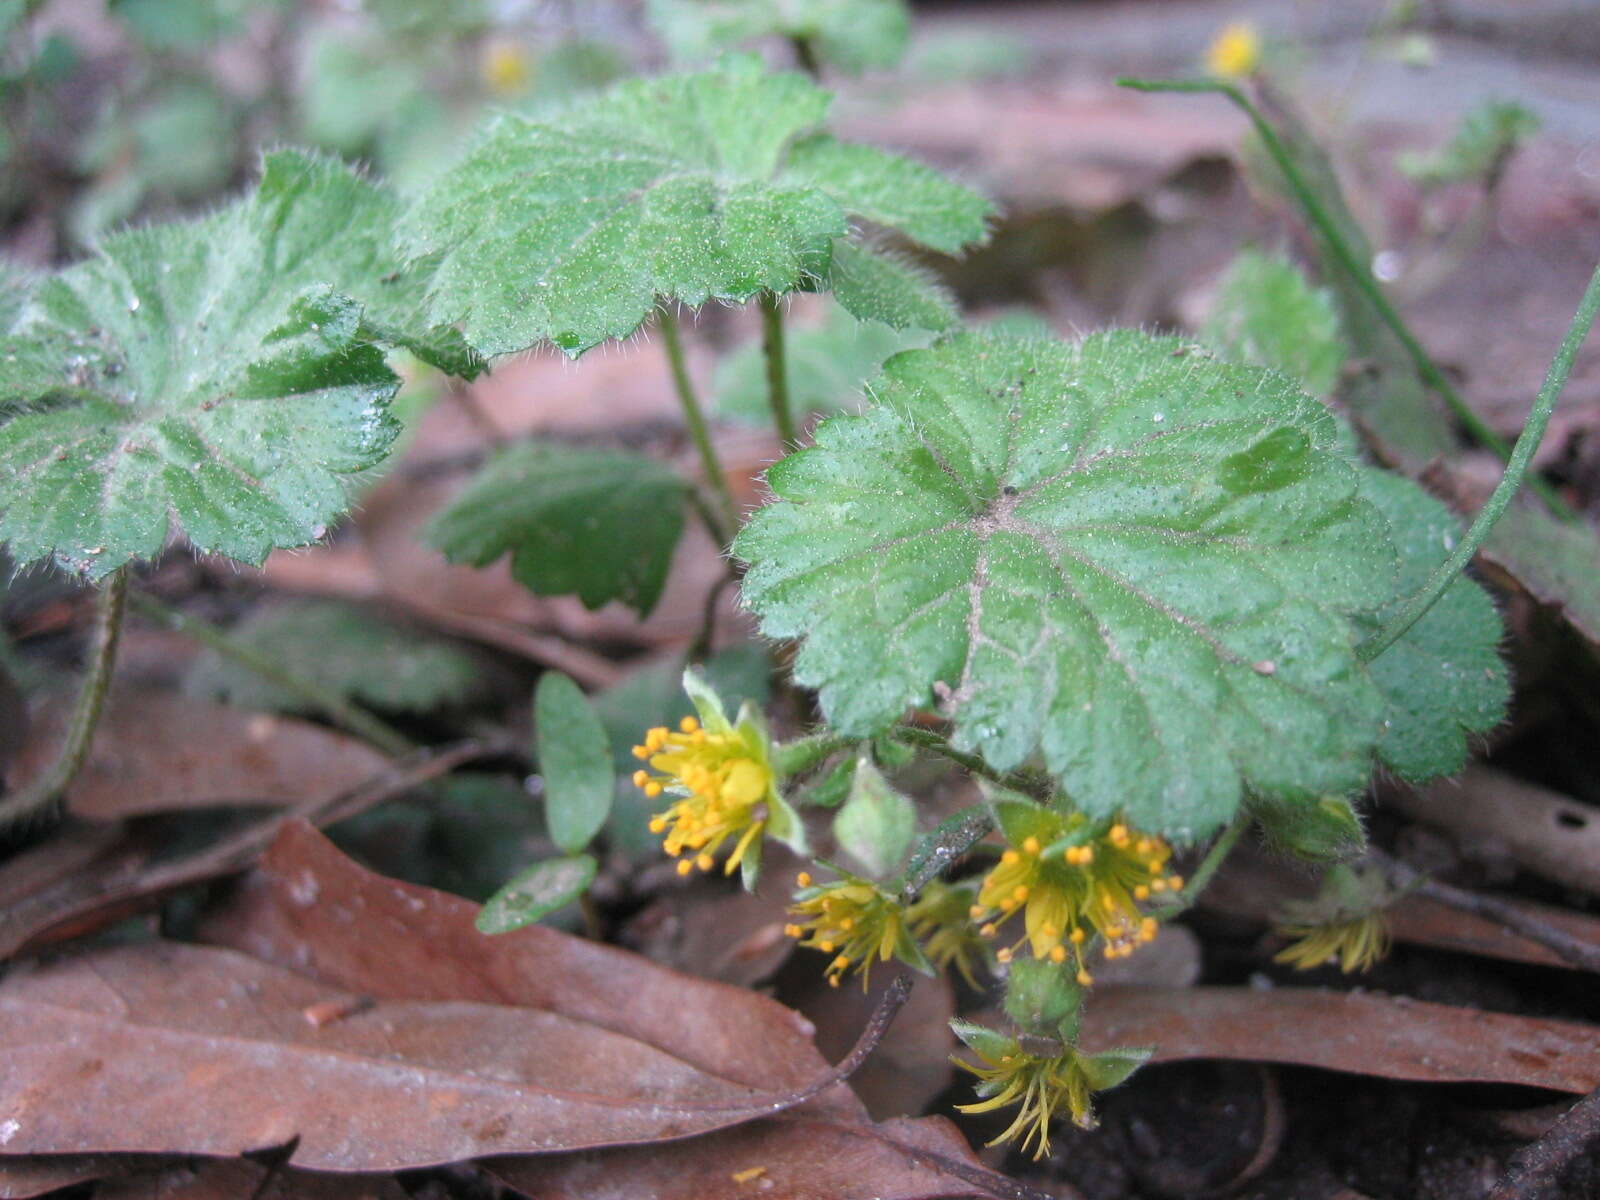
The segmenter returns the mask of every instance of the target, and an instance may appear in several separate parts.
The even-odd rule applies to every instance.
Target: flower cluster
[[[1118,1085],[1150,1057],[1150,1049],[1121,1049],[1086,1055],[1072,1046],[1039,1039],[1041,1049],[977,1025],[956,1021],[951,1027],[980,1061],[978,1066],[957,1057],[954,1062],[980,1079],[975,1089],[981,1099],[973,1104],[956,1106],[965,1113],[983,1113],[1015,1104],[1019,1110],[1009,1126],[987,1144],[992,1145],[1021,1138],[1020,1148],[1026,1151],[1032,1144],[1036,1161],[1050,1153],[1049,1123],[1063,1109],[1080,1128],[1094,1128],[1095,1122],[1091,1101],[1093,1093]]]
[[[974,972],[975,963],[986,958],[986,949],[970,918],[970,911],[975,899],[975,891],[971,888],[936,880],[929,882],[916,900],[905,910],[908,928],[935,968],[942,971],[953,967],[974,990],[978,986]]]
[[[633,747],[633,753],[661,775],[640,768],[633,776],[634,783],[652,800],[668,792],[678,798],[650,821],[651,832],[664,835],[665,852],[680,857],[677,870],[686,875],[696,866],[708,872],[720,847],[730,838],[736,839],[723,870],[733,872],[766,825],[775,796],[775,779],[764,740],[738,727],[710,733],[693,717],[684,717],[677,732],[661,726],[648,730],[643,744]]]
[[[1080,985],[1089,986],[1093,980],[1084,965],[1083,948],[1092,932],[1104,937],[1106,958],[1124,957],[1157,935],[1157,921],[1141,912],[1138,904],[1159,894],[1178,892],[1184,881],[1165,870],[1172,851],[1163,840],[1136,832],[1120,821],[1097,826],[1080,816],[1067,818],[1063,836],[1044,846],[1038,836],[1028,836],[1004,851],[998,864],[986,875],[969,915],[983,923],[981,932],[992,937],[1000,924],[1020,910],[1024,915],[1024,935],[1015,945],[1029,944],[1035,957],[1060,963],[1074,957]],[[996,953],[1001,962],[1010,961],[1014,947]]]
[[[799,944],[833,956],[825,971],[830,986],[837,986],[841,978],[852,969],[862,977],[864,988],[873,960],[886,962],[897,955],[915,967],[926,962],[906,926],[906,911],[896,898],[868,881],[852,876],[815,886],[809,874],[802,872],[796,881],[800,890],[790,912],[801,920],[785,925],[785,933],[800,940]]]
[[[1295,940],[1275,957],[1275,961],[1289,964],[1302,971],[1337,961],[1345,973],[1364,972],[1386,955],[1392,943],[1385,910],[1398,898],[1381,871],[1334,866],[1325,875],[1317,896],[1309,900],[1286,903],[1275,926],[1278,933]]]

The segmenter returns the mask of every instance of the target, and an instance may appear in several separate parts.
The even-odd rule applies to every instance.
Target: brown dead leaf
[[[408,1194],[392,1177],[318,1174],[284,1167],[272,1173],[268,1183],[269,1168],[243,1160],[222,1160],[176,1166],[102,1184],[95,1192],[96,1200],[407,1200]]]
[[[954,995],[948,979],[917,977],[907,1003],[872,1055],[850,1079],[851,1086],[875,1120],[923,1111],[947,1086],[953,1073],[951,1054],[959,1047],[949,1024],[955,1013]],[[803,971],[808,987],[801,995],[787,997],[817,1026],[817,1044],[825,1056],[834,1060],[847,1053],[857,1030],[867,1021],[894,975],[881,965],[871,976],[866,990],[852,977],[838,987],[826,987],[822,972],[828,960],[815,952],[801,951],[786,978]]]
[[[957,1176],[930,1159],[933,1155],[983,1173],[956,1128],[943,1118],[889,1121],[879,1125],[823,1119],[794,1112],[687,1141],[580,1154],[497,1160],[487,1166],[489,1173],[536,1200],[746,1200],[755,1196],[778,1200],[840,1200],[868,1196],[883,1200],[933,1200],[982,1194],[972,1175]]]
[[[0,865],[0,959],[102,928],[172,890],[232,873],[246,866],[271,839],[283,818],[275,816],[257,821],[194,850],[171,856],[168,831],[159,818],[142,818],[109,826],[86,825],[67,829],[54,840]],[[469,740],[392,763],[355,789],[328,799],[314,798],[291,808],[292,815],[326,824],[357,814],[498,748]]]
[[[345,792],[382,770],[389,759],[352,737],[294,718],[250,712],[163,693],[131,691],[114,687],[97,730],[89,758],[67,792],[70,811],[80,816],[99,819],[204,806],[254,803],[289,804]],[[13,771],[10,787],[23,787],[53,763],[70,712],[71,698],[57,696],[37,713],[33,733]]]
[[[1415,789],[1397,788],[1386,794],[1386,800],[1413,819],[1445,828],[1459,838],[1485,840],[1502,846],[1521,865],[1540,875],[1600,896],[1600,809],[1488,767],[1476,766],[1458,776]]]
[[[484,936],[472,924],[478,906],[458,897],[376,875],[360,867],[304,822],[288,822],[257,868],[244,879],[234,904],[204,925],[203,937],[307,974],[335,988],[392,999],[467,1001],[521,1006],[558,1014],[635,1040],[725,1081],[774,1093],[805,1087],[825,1073],[828,1065],[811,1043],[812,1028],[800,1015],[748,990],[680,974],[629,952],[533,925],[504,935]],[[842,1084],[812,1101],[853,1116],[862,1110]]]
[[[299,1139],[291,1160],[301,1167],[337,1171],[389,1171],[460,1161],[487,1154],[549,1152],[689,1136],[771,1113],[800,1098],[735,1083],[632,1037],[551,1010],[462,1001],[385,1000],[318,1027],[304,1016],[313,1006],[343,999],[322,983],[225,949],[162,942],[94,949],[15,970],[0,987],[0,1041],[8,1050],[0,1069],[0,1108],[6,1148],[17,1153],[188,1153],[227,1157]],[[356,931],[378,928],[381,917],[349,910]],[[683,998],[657,995],[656,1002],[673,1005]]]
[[[936,90],[921,89],[892,111],[867,110],[843,123],[850,136],[900,149],[959,170],[1006,200],[1013,210],[1064,205],[1084,211],[1101,211],[1143,196],[1197,158],[1232,156],[1246,128],[1244,119],[1225,105],[1196,105],[1190,97],[1139,94],[1103,85],[1065,88],[1024,83],[1005,85],[989,82]]]
[[[1584,1094],[1600,1084],[1600,1030],[1577,1022],[1494,1013],[1377,994],[1298,988],[1209,987],[1174,989],[1108,987],[1094,992],[1083,1026],[1084,1049],[1094,1051],[1133,1045],[1155,1045],[1154,1061],[1218,1059],[1296,1064],[1387,1078],[1431,1082],[1498,1082]]]

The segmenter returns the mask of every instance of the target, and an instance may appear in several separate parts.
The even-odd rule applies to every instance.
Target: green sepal
[[[1004,1009],[1008,1017],[1027,1033],[1045,1037],[1059,1036],[1068,1045],[1075,1044],[1085,990],[1076,980],[1077,964],[1065,962],[1058,964],[1047,959],[1027,957],[1015,959],[1010,965],[1006,981]]]
[[[694,666],[685,668],[682,678],[682,687],[695,707],[701,725],[708,733],[721,734],[732,733],[735,727],[728,721],[722,700],[704,676]]]
[[[867,754],[858,757],[848,801],[836,813],[833,823],[834,835],[840,846],[865,868],[869,878],[879,880],[888,877],[904,859],[916,834],[916,813],[912,802],[889,784]]]
[[[991,1061],[998,1061],[1013,1050],[1016,1044],[1015,1038],[982,1025],[956,1018],[950,1021],[950,1028],[965,1045]]]
[[[1354,858],[1365,852],[1367,841],[1361,818],[1349,799],[1335,795],[1321,797],[1313,804],[1290,804],[1254,796],[1247,803],[1251,815],[1259,824],[1269,849],[1313,862],[1339,861]]]
[[[1153,1056],[1156,1047],[1119,1047],[1091,1055],[1079,1054],[1078,1063],[1091,1090],[1097,1092],[1112,1088],[1124,1082]]]
[[[1064,815],[1013,792],[991,785],[984,784],[981,789],[989,796],[996,823],[1009,844],[1019,846],[1030,837],[1037,838],[1042,846],[1049,846],[1067,833],[1069,824]]]

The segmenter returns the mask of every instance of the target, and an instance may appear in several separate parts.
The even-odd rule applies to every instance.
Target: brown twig
[[[1591,972],[1600,973],[1600,946],[1582,940],[1495,897],[1469,891],[1425,877],[1408,865],[1374,849],[1370,855],[1399,884],[1447,906],[1491,920],[1518,934],[1547,948],[1571,964]]]
[[[1515,1154],[1506,1173],[1490,1196],[1489,1200],[1530,1200],[1545,1184],[1554,1180],[1565,1166],[1600,1138],[1600,1088],[1576,1103],[1540,1138]]]

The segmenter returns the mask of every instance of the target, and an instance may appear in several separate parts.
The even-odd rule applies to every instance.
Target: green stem
[[[1141,80],[1121,78],[1117,85],[1145,92],[1213,93],[1225,96],[1244,112],[1289,186],[1302,211],[1320,233],[1327,248],[1401,344],[1419,375],[1444,401],[1473,438],[1496,453],[1505,462],[1512,451],[1505,441],[1470,408],[1418,341],[1372,275],[1369,266],[1359,258],[1293,160],[1282,140],[1256,107],[1235,84],[1220,80]],[[1556,515],[1569,519],[1576,516],[1556,492],[1542,480],[1536,478],[1529,483]]]
[[[1396,642],[1434,605],[1481,546],[1520,486],[1544,433],[1579,350],[1600,311],[1600,267],[1596,267],[1567,332],[1550,365],[1547,375],[1501,480],[1460,542],[1423,588],[1406,601],[1386,625],[1357,649],[1362,661],[1371,661]]]
[[[62,747],[53,765],[31,785],[0,801],[0,827],[31,818],[53,804],[77,775],[87,758],[109,687],[127,598],[127,568],[117,568],[101,583],[96,600],[96,621],[83,680]]]
[[[1193,905],[1209,884],[1212,878],[1234,848],[1250,822],[1249,816],[1241,810],[1230,825],[1217,837],[1196,869],[1186,882],[1180,898],[1152,913],[1160,920],[1169,920],[1185,911]]]
[[[191,638],[219,654],[234,661],[274,685],[304,700],[335,725],[365,740],[386,753],[398,757],[415,751],[417,746],[393,727],[323,686],[287,670],[266,655],[244,645],[210,622],[179,611],[151,597],[142,595],[133,597],[132,606],[143,615]]]
[[[785,339],[782,313],[777,296],[769,291],[763,291],[759,299],[763,330],[763,350],[769,402],[775,425],[786,452],[798,445],[798,435],[790,403],[785,354]]]
[[[778,745],[774,751],[774,766],[780,778],[788,778],[811,769],[838,751],[857,745],[860,738],[846,737],[827,730],[798,738]]]
[[[723,526],[724,532],[719,549],[724,548],[728,540],[726,532],[738,526],[738,509],[711,438],[704,414],[688,372],[676,316],[664,310],[658,314],[658,326],[661,330],[674,384],[687,425],[700,457],[707,484],[716,496],[723,511]]]
[[[1042,800],[1048,800],[1051,790],[1049,784],[1032,775],[1016,772],[1002,774],[989,767],[980,756],[958,751],[942,734],[908,725],[900,725],[892,729],[888,736],[905,745],[927,750],[940,755],[962,767],[972,774],[1004,787],[1021,792]]]

